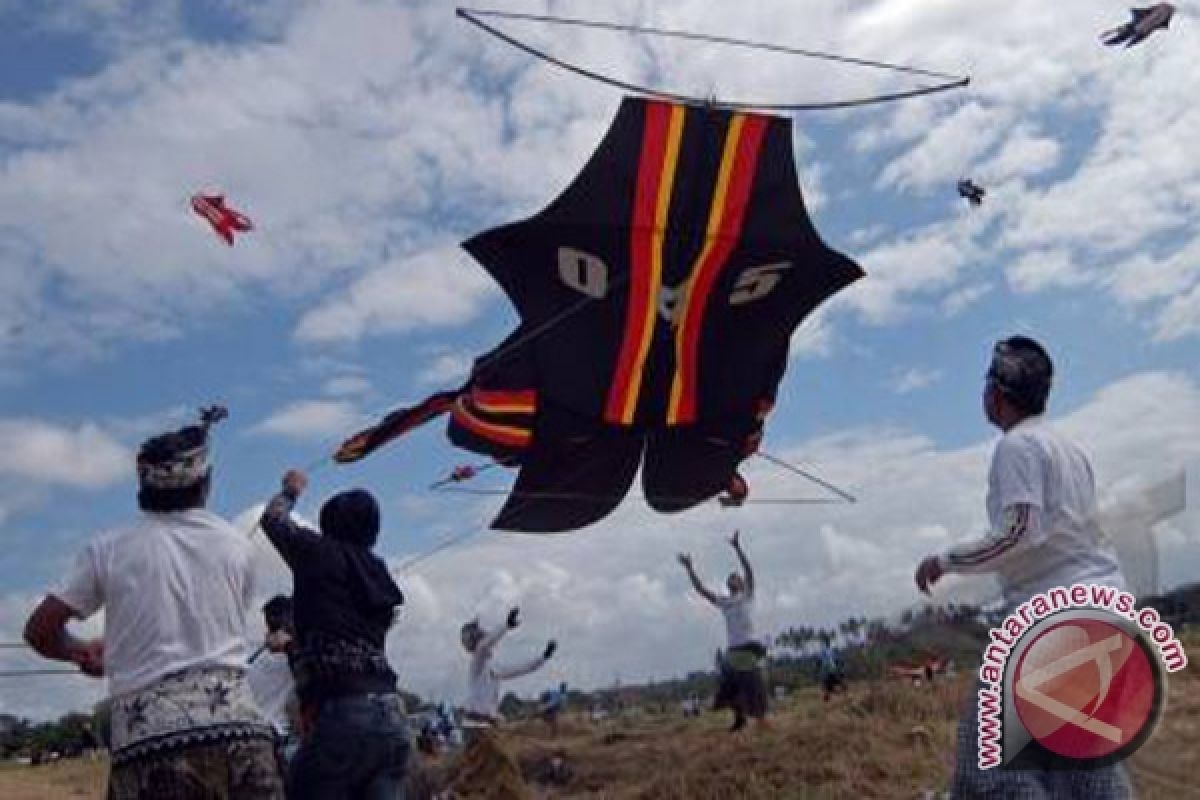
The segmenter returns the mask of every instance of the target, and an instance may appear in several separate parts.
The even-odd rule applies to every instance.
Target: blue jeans
[[[402,699],[395,693],[380,693],[328,699],[323,702],[311,733],[305,738],[290,765],[289,778],[289,798],[299,800],[401,800],[410,744]]]

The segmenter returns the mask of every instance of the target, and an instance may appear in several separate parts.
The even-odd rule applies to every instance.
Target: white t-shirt
[[[256,703],[279,734],[286,734],[289,729],[289,702],[293,700],[295,687],[293,675],[286,654],[265,651],[248,667],[246,677],[248,685]]]
[[[1010,549],[984,540],[973,553],[969,544],[952,551],[966,568],[950,566],[956,571],[994,571],[1004,593],[1006,605],[1014,607],[1028,600],[1031,596],[1057,586],[1068,587],[1075,583],[1096,583],[1125,589],[1117,557],[1098,524],[1093,471],[1084,452],[1044,422],[1039,415],[1025,419],[1005,433],[995,448],[988,480],[987,512],[993,532],[1003,529],[1007,509],[1024,503],[1038,509],[1038,524]]]
[[[728,647],[735,647],[758,642],[755,631],[753,616],[754,597],[752,592],[744,592],[736,596],[718,596],[714,603],[723,613],[726,626]]]
[[[55,595],[84,619],[105,608],[105,665],[111,695],[115,697],[147,687],[169,673],[197,666],[224,666],[244,670],[247,656],[246,617],[253,598],[253,575],[250,542],[216,514],[200,509],[173,513],[146,513],[130,526],[111,531],[90,542],[81,552],[63,586]]]
[[[527,662],[505,667],[492,666],[492,660],[496,646],[508,628],[500,628],[493,632],[486,634],[471,654],[468,676],[468,695],[464,710],[480,715],[493,718],[497,718],[500,699],[500,683],[534,672],[547,662],[540,656]]]

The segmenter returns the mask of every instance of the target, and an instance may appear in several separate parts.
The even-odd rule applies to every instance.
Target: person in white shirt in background
[[[685,569],[696,592],[723,613],[727,631],[727,649],[720,663],[720,682],[713,710],[728,708],[735,714],[731,732],[742,730],[748,717],[756,719],[760,726],[766,726],[767,698],[763,670],[767,649],[756,634],[753,618],[756,586],[754,572],[746,555],[740,544],[740,533],[736,531],[730,540],[744,573],[732,572],[727,579],[728,596],[719,596],[704,586],[695,572],[692,557],[685,553],[678,554],[678,560]]]
[[[273,750],[271,727],[256,707],[245,680],[247,650],[246,621],[253,594],[252,550],[247,538],[205,507],[212,479],[207,453],[209,428],[226,414],[222,408],[203,411],[200,424],[149,439],[137,455],[139,519],[89,542],[62,587],[47,596],[29,618],[24,636],[43,657],[73,662],[89,675],[108,677],[111,702],[111,763],[108,796],[112,800],[157,800],[161,798],[202,796],[216,799],[253,800],[283,798],[283,788]],[[103,639],[80,641],[65,630],[71,619],[85,620],[102,608],[106,611]]]
[[[1043,417],[1053,378],[1053,364],[1045,348],[1029,337],[1014,336],[995,344],[983,391],[983,410],[988,421],[1003,432],[994,450],[988,480],[987,509],[991,531],[984,536],[922,559],[915,573],[915,583],[924,594],[947,573],[996,575],[1009,612],[1038,593],[1057,586],[1068,587],[1079,582],[1126,588],[1116,555],[1096,522],[1097,506],[1092,468],[1085,453],[1046,422]],[[1097,800],[1132,797],[1132,787],[1122,764],[1087,770],[979,770],[977,703],[970,702],[970,711],[960,720],[953,794],[955,798],[993,797],[1070,798]]]
[[[541,668],[555,653],[558,644],[553,640],[549,641],[540,655],[526,662],[502,667],[492,664],[496,647],[507,632],[520,626],[519,609],[513,607],[508,614],[505,625],[492,631],[485,630],[475,618],[461,628],[461,643],[470,657],[468,673],[468,697],[463,709],[463,727],[467,740],[466,747],[454,772],[455,776],[448,789],[470,797],[473,792],[482,792],[495,800],[518,800],[529,796],[520,771],[513,757],[502,744],[494,729],[502,721],[499,710],[501,683],[532,673]]]

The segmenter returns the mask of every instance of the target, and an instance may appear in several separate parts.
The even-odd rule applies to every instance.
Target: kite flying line
[[[623,90],[683,103],[736,110],[755,109],[775,111],[801,111],[841,109],[886,103],[966,87],[970,81],[969,76],[958,76],[910,66],[882,62],[703,33],[582,19],[489,10],[458,8],[455,14],[509,45],[552,65],[589,79]],[[560,59],[488,24],[483,18],[537,22],[695,41],[773,52],[937,79],[940,83],[906,90],[838,101],[779,103],[720,101],[675,93],[621,80]]]

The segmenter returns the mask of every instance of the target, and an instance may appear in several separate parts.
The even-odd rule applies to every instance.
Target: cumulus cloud
[[[277,411],[255,425],[250,429],[252,433],[279,436],[300,440],[318,440],[350,431],[363,420],[353,404],[344,401],[310,400],[295,402]]]
[[[394,333],[423,328],[460,324],[470,321],[481,311],[485,301],[497,291],[488,277],[457,248],[440,248],[413,258],[391,263],[367,274],[344,291],[306,314],[299,323],[295,334],[302,340],[311,341],[357,340],[370,333]]]
[[[928,387],[941,380],[944,373],[941,369],[914,367],[896,371],[889,382],[890,389],[897,394],[908,394]]]
[[[469,375],[474,356],[461,352],[443,352],[435,356],[416,376],[417,384],[424,386],[438,386],[461,383]]]
[[[370,381],[361,375],[342,375],[328,379],[322,387],[323,393],[333,396],[353,396],[365,394],[373,389]]]
[[[133,477],[133,454],[109,434],[93,423],[83,423],[74,428],[62,426],[31,418],[0,419],[0,475],[46,484],[97,490]]]
[[[1044,252],[1030,252],[1008,267],[1006,273],[1009,285],[1017,292],[1026,293],[1037,292],[1052,287],[1074,287],[1086,284],[1090,278],[1075,263],[1070,252],[1063,250]]]

